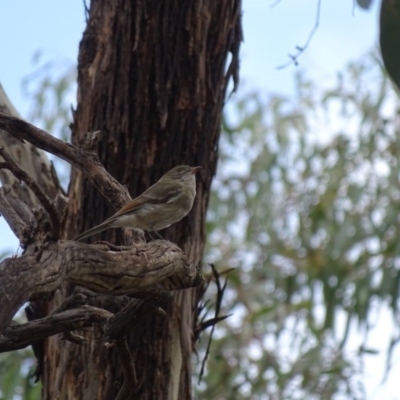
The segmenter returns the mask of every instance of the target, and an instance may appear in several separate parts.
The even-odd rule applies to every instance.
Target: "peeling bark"
[[[157,289],[174,290],[190,287],[201,282],[196,269],[177,246],[165,241],[155,241],[148,244],[138,245],[127,250],[118,252],[105,250],[104,246],[94,245],[86,245],[71,241],[60,241],[50,244],[44,244],[42,249],[38,243],[33,249],[29,248],[23,256],[16,258],[7,258],[0,265],[0,297],[1,301],[0,326],[0,333],[7,326],[18,309],[26,302],[32,299],[37,299],[53,293],[66,281],[99,293],[116,295],[131,294],[152,288]]]
[[[174,166],[181,164],[200,165],[204,168],[198,178],[196,201],[189,216],[160,234],[180,246],[191,261],[200,268],[205,236],[204,225],[212,177],[216,169],[218,142],[222,109],[229,79],[237,81],[238,51],[241,39],[241,0],[147,1],[93,0],[90,5],[88,25],[80,45],[78,72],[78,103],[73,126],[72,144],[80,147],[85,132],[101,130],[103,134],[99,146],[99,159],[106,169],[120,182],[128,187],[132,197],[137,196]],[[192,399],[191,365],[197,298],[196,290],[183,290],[175,293],[166,310],[166,318],[151,318],[130,333],[128,341],[135,363],[140,365],[136,370],[138,382],[134,397],[140,399]],[[59,346],[56,337],[47,348],[49,364],[45,372],[45,398],[53,399],[55,394],[70,393],[70,382],[80,389],[76,399],[90,398],[89,389],[94,384],[98,389],[95,398],[116,398],[116,386],[121,385],[121,370],[115,361],[104,365],[106,354],[92,341],[86,346],[65,349]],[[67,225],[64,233],[70,237],[101,222],[115,211],[94,188],[88,185],[85,175],[72,168]],[[116,231],[107,231],[94,238],[122,244],[123,237]],[[69,377],[57,386],[53,385],[59,372]],[[78,382],[74,371],[77,364],[71,360],[82,360]],[[88,356],[94,348],[96,356]]]

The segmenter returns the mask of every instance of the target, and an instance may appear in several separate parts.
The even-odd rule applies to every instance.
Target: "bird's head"
[[[185,165],[180,165],[175,167],[166,173],[161,179],[175,179],[173,180],[184,179],[190,177],[196,174],[202,167],[199,166],[193,167]]]

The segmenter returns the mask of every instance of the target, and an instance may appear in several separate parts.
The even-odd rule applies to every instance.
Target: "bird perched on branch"
[[[179,221],[189,213],[193,205],[196,193],[196,184],[195,175],[201,167],[192,167],[184,165],[180,165],[175,167],[162,176],[155,184],[150,187],[143,193],[124,206],[119,211],[99,225],[84,232],[73,239],[79,241],[110,228],[133,228],[140,229],[151,232],[163,229]]]

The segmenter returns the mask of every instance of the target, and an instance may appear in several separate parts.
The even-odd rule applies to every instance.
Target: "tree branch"
[[[69,332],[73,330],[80,329],[91,326],[95,323],[105,323],[113,314],[105,310],[89,306],[84,306],[80,308],[66,311],[23,324],[12,324],[5,330],[0,338],[0,352],[12,351],[24,348],[30,345],[34,342],[42,340],[50,336],[64,332]]]
[[[59,288],[64,281],[92,290],[98,293],[118,295],[125,294],[132,294],[152,289],[174,290],[192,287],[200,283],[202,279],[195,266],[175,244],[165,241],[156,241],[145,244],[139,244],[125,251],[117,252],[104,250],[104,246],[88,245],[73,241],[61,241],[54,243],[35,243],[35,246],[29,246],[25,254],[17,258],[7,258],[0,265],[0,326],[0,332],[6,328],[17,310],[28,300],[39,299],[52,293]]]
[[[27,172],[30,177],[37,183],[48,197],[53,200],[58,194],[62,193],[55,171],[45,152],[38,149],[29,143],[23,143],[6,132],[2,130],[0,133],[0,146],[5,148],[20,168]],[[9,171],[4,169],[0,171],[0,179],[3,185],[7,184],[11,185],[16,194],[32,208],[38,206],[38,200],[27,186],[24,190],[20,190],[19,186],[14,186],[17,181],[13,174]],[[1,84],[0,85],[0,112],[16,117],[20,117],[17,111],[8,98]]]
[[[296,66],[298,66],[298,59],[302,53],[306,50],[319,26],[320,15],[321,11],[321,0],[318,0],[317,3],[316,19],[313,27],[310,33],[308,38],[303,46],[296,45],[296,53],[294,54],[289,54],[289,61],[288,61],[282,65],[278,66],[277,69],[283,69],[292,64],[292,63]]]
[[[11,205],[7,197],[7,196],[11,191],[10,185],[5,185],[7,186],[0,187],[0,214],[4,217],[6,221],[21,242],[23,237],[27,226],[27,221],[19,215],[15,208]]]
[[[121,207],[131,200],[130,196],[126,188],[122,185],[109,174],[99,162],[97,156],[94,157],[92,152],[88,153],[72,145],[54,137],[48,133],[26,122],[19,118],[13,117],[4,113],[0,112],[0,129],[4,130],[17,139],[24,140],[43,150],[47,151],[59,157],[84,172],[88,179],[102,194],[110,203],[117,208]]]
[[[2,163],[1,167],[8,169],[12,172],[17,179],[24,181],[27,186],[32,190],[39,200],[49,215],[52,226],[52,238],[59,238],[60,228],[60,216],[57,210],[52,202],[46,194],[42,190],[38,184],[23,170],[17,165],[11,156],[7,153],[3,147],[0,147],[0,154],[4,159],[7,163]]]
[[[205,369],[205,365],[209,355],[212,339],[216,324],[224,320],[231,315],[219,316],[222,305],[223,296],[227,286],[228,278],[226,278],[224,283],[221,285],[222,275],[224,274],[228,274],[234,269],[229,269],[221,273],[218,272],[214,264],[210,264],[212,272],[213,281],[215,282],[217,289],[215,309],[215,313],[214,318],[204,321],[208,313],[206,312],[199,325],[195,330],[195,336],[199,336],[200,331],[207,329],[210,325],[212,328],[209,336],[205,354],[202,361],[198,381],[200,385]],[[203,288],[204,291],[211,281],[212,278],[210,277],[207,283]]]

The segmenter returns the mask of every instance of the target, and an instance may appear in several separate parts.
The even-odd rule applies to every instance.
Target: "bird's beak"
[[[197,167],[192,167],[191,172],[193,175],[197,173],[201,168],[202,170],[202,167],[200,166],[195,166]]]

